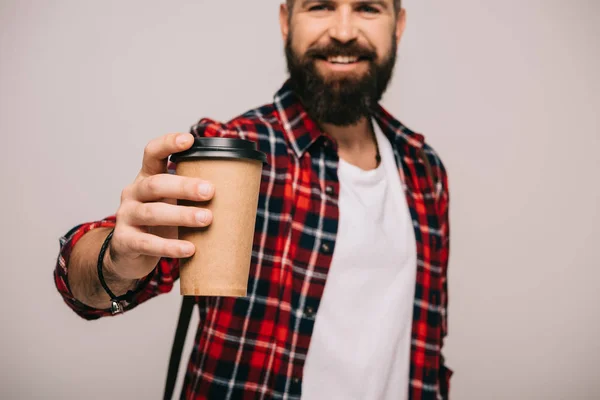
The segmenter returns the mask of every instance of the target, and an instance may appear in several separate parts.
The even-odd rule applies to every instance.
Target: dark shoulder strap
[[[182,302],[178,323],[174,339],[169,363],[164,395],[164,400],[171,400],[175,386],[183,349],[192,313],[195,303],[195,298],[192,296],[184,296]]]

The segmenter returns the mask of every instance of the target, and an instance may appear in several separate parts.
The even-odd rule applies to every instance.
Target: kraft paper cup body
[[[239,158],[199,158],[177,161],[176,175],[200,178],[213,184],[215,188],[214,198],[207,202],[194,202],[180,199],[177,204],[210,209],[213,215],[213,222],[207,228],[197,228],[179,227],[179,239],[190,241],[196,246],[196,252],[192,257],[180,260],[180,281],[181,295],[196,296],[221,296],[242,297],[247,295],[247,290],[261,177],[263,163],[258,160]]]

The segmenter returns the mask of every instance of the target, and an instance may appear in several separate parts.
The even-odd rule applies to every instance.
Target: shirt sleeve
[[[109,309],[97,309],[86,305],[75,298],[72,293],[68,281],[68,261],[74,247],[82,236],[91,230],[103,227],[114,227],[116,220],[114,215],[101,220],[82,224],[75,227],[60,238],[60,249],[54,273],[54,281],[58,291],[67,305],[78,315],[87,320],[92,320],[112,315]],[[161,258],[156,267],[150,274],[149,281],[139,287],[130,302],[123,302],[124,311],[128,311],[140,304],[160,294],[170,292],[175,280],[179,278],[179,259]]]

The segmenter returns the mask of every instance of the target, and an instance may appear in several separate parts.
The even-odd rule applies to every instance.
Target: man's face
[[[369,1],[341,0],[318,1],[312,0],[296,0],[290,15],[282,5],[281,19],[282,31],[286,43],[285,50],[291,84],[311,116],[319,122],[343,126],[355,124],[364,116],[368,116],[383,94],[391,78],[396,58],[397,45],[404,26],[404,12],[396,14],[392,0]]]

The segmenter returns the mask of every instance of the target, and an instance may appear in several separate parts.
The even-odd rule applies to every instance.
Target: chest
[[[393,242],[395,222],[404,220],[405,224],[411,228],[418,263],[430,265],[436,263],[436,254],[441,244],[439,233],[440,220],[435,199],[435,187],[423,164],[416,154],[394,152],[397,176],[403,202],[385,201],[382,207],[380,195],[353,198],[351,193],[343,193],[345,188],[338,175],[339,159],[331,147],[325,146],[316,147],[300,158],[291,153],[273,158],[274,162],[263,169],[254,247],[254,263],[264,262],[267,254],[274,254],[271,258],[279,263],[283,280],[285,268],[291,268],[293,279],[301,279],[301,286],[307,275],[313,280],[325,280],[332,256],[339,244],[338,237],[349,229],[360,229],[361,218],[381,220],[391,241],[400,246],[405,245]],[[362,215],[351,215],[358,204],[362,209]],[[351,243],[357,244],[360,239],[355,237]],[[265,255],[262,260],[257,257],[261,254]],[[373,190],[387,190],[381,187]],[[437,271],[434,264],[432,270]]]

